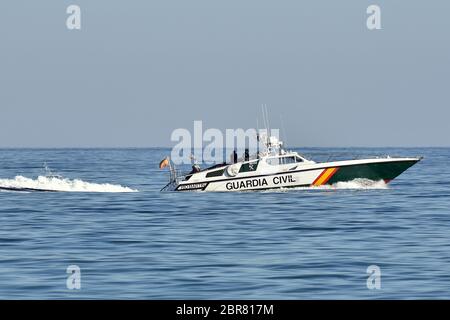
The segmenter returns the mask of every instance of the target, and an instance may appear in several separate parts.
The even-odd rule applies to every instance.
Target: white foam
[[[375,181],[367,179],[356,179],[351,181],[345,182],[338,182],[330,186],[333,187],[337,189],[386,189],[388,188],[388,184],[386,184],[384,180]]]
[[[356,179],[346,182],[338,182],[334,184],[330,185],[314,186],[298,187],[294,188],[283,188],[278,190],[282,192],[288,192],[291,190],[346,190],[344,189],[351,190],[360,190],[383,189],[388,189],[388,185],[382,180],[378,181],[375,181],[367,179]],[[270,192],[277,191],[277,190],[268,190]]]
[[[323,189],[327,190],[340,189],[361,189],[365,190],[370,189],[387,189],[388,185],[382,180],[376,181],[365,179],[358,178],[351,181],[345,182],[338,182],[334,184],[330,185],[317,186],[313,187],[308,187],[308,189]]]
[[[21,176],[16,176],[15,179],[0,179],[0,187],[6,188],[29,189],[35,189],[52,191],[75,192],[110,192],[114,193],[131,192],[137,192],[139,191],[119,185],[107,184],[109,183],[102,184],[92,183],[77,179],[72,180],[65,178],[63,178],[40,176],[36,179],[32,179]]]
[[[367,179],[362,179],[358,178],[351,181],[345,182],[339,182],[331,185],[313,186],[309,186],[289,188],[273,189],[268,189],[261,192],[289,192],[293,190],[318,190],[364,190],[389,189],[388,185],[383,180],[375,181]]]

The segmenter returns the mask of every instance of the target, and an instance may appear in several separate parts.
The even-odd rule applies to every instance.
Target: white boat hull
[[[420,158],[386,158],[384,159],[372,159],[340,161],[325,163],[312,163],[300,165],[285,165],[280,167],[277,171],[263,174],[259,170],[237,174],[235,177],[227,176],[227,166],[221,168],[194,174],[185,181],[174,182],[166,186],[163,190],[168,191],[211,191],[222,192],[245,191],[254,191],[272,189],[317,186],[342,182],[351,181],[355,179],[365,179],[377,181],[383,180],[387,183],[420,160]],[[222,175],[208,178],[207,175],[214,170],[223,172]]]

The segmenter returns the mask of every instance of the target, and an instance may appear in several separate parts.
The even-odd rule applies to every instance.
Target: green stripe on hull
[[[362,164],[339,167],[338,171],[335,173],[327,183],[327,184],[331,184],[339,182],[351,181],[358,178],[368,179],[370,180],[377,181],[381,180],[388,181],[392,180],[417,162],[416,160],[411,160],[409,161],[404,161],[377,163]]]

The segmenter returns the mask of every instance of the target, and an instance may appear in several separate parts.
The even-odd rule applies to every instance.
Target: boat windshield
[[[297,156],[283,156],[281,157],[275,157],[267,158],[266,161],[269,165],[275,165],[292,164],[302,162],[304,160]]]

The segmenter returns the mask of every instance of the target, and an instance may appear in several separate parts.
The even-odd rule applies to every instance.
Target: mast
[[[256,153],[258,160],[259,158],[259,146],[260,140],[259,129],[259,125],[258,116],[256,119],[257,130],[256,131],[256,136],[257,142],[256,146],[257,148]]]
[[[263,120],[264,122],[266,133],[266,141],[265,145],[267,150],[269,151],[270,147],[270,138],[269,129],[270,131],[268,116],[267,110],[267,106],[263,104],[262,107]]]
[[[283,119],[281,114],[280,116],[280,120],[281,126],[283,137],[283,145],[284,149],[285,149],[284,145],[287,144],[287,138],[285,129]]]

